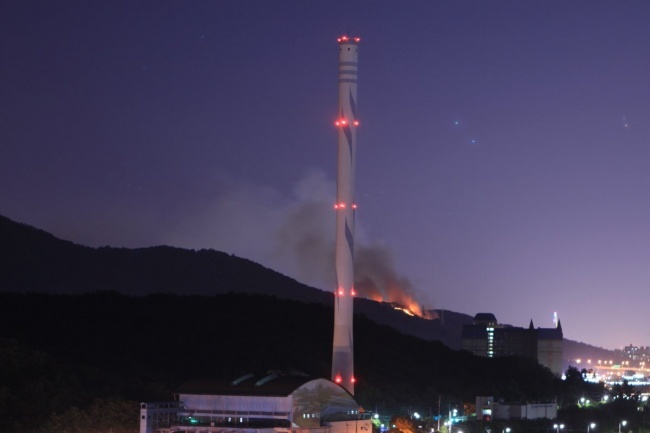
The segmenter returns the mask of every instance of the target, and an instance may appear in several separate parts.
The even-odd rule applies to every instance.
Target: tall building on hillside
[[[520,356],[535,358],[540,364],[548,368],[556,374],[562,374],[562,356],[563,334],[561,324],[558,319],[556,328],[534,328],[532,319],[528,328],[515,327],[498,323],[496,317],[490,313],[480,313],[475,316],[472,324],[463,326],[462,333],[462,349],[470,352],[475,355],[489,357]]]

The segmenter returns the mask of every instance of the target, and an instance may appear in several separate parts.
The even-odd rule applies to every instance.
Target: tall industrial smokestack
[[[357,104],[358,45],[360,38],[343,36],[338,39],[339,49],[339,74],[338,85],[339,93],[338,116],[336,122],[338,129],[338,162],[336,216],[336,246],[335,255],[337,282],[337,287],[335,291],[333,352],[332,365],[332,380],[341,385],[352,394],[354,394],[353,349],[353,298],[355,294],[353,286],[354,276],[353,268],[355,211],[354,192],[356,146]]]

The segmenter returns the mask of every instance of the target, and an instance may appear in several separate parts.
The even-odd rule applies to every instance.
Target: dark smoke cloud
[[[394,302],[400,302],[399,299],[404,295],[413,295],[412,288],[412,284],[408,278],[398,275],[394,267],[394,261],[391,252],[384,246],[377,244],[370,245],[356,245],[355,252],[355,284],[357,292],[360,296],[372,298],[374,296],[379,295]]]
[[[333,207],[335,199],[335,184],[320,171],[310,171],[297,183],[288,197],[275,190],[266,187],[238,182],[220,190],[229,192],[220,196],[204,210],[183,221],[178,230],[168,238],[169,244],[192,248],[213,248],[251,259],[310,285],[326,290],[333,290],[336,283],[334,259],[335,221]],[[415,294],[412,282],[396,271],[393,255],[387,246],[363,241],[363,235],[355,237],[355,288],[359,296],[396,303],[406,306],[412,305]],[[356,231],[361,234],[361,227],[357,226]]]

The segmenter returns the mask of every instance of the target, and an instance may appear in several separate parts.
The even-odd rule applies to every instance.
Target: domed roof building
[[[225,432],[303,431],[315,430],[319,432],[336,431],[337,422],[353,423],[357,433],[371,433],[370,420],[361,420],[359,406],[350,393],[337,384],[327,379],[310,377],[300,373],[286,374],[271,372],[265,375],[248,374],[232,380],[210,378],[188,381],[177,389],[177,402],[141,403],[140,433],[166,433],[189,432],[202,433]]]

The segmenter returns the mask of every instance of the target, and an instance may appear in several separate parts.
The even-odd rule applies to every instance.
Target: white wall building
[[[522,419],[530,420],[537,419],[557,419],[557,403],[538,403],[516,404],[507,404],[494,401],[494,397],[488,396],[480,396],[476,398],[476,415],[477,419],[492,420],[499,420]]]
[[[140,433],[176,433],[180,432],[203,433],[226,433],[235,431],[243,433],[279,432],[344,433],[371,433],[370,420],[360,420],[359,406],[350,393],[330,380],[320,378],[316,379],[303,375],[284,375],[277,373],[271,373],[265,376],[246,375],[232,381],[209,379],[189,381],[179,388],[176,402],[141,403]]]

